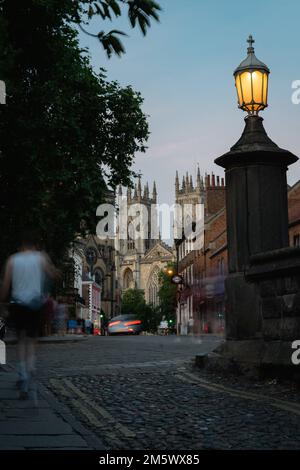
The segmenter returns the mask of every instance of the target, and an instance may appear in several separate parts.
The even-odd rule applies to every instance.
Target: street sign
[[[177,284],[178,285],[183,284],[184,281],[183,280],[182,276],[181,276],[177,274],[173,276],[171,280],[171,281],[173,284]]]

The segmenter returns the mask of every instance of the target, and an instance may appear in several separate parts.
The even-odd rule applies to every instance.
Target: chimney
[[[220,178],[221,177],[217,176],[217,186],[220,186]]]
[[[215,176],[212,172],[212,186],[215,187]]]

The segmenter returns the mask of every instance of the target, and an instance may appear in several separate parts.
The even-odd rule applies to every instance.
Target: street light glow
[[[250,114],[257,114],[268,106],[267,100],[268,96],[268,79],[270,71],[268,67],[262,62],[258,60],[254,53],[254,48],[253,46],[254,40],[250,34],[248,41],[249,45],[247,58],[241,63],[234,73],[236,89],[237,89],[238,101],[239,107]]]

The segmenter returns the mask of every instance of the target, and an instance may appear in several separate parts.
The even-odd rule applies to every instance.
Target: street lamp
[[[250,35],[247,41],[249,45],[247,50],[248,54],[247,58],[238,66],[234,72],[235,82],[238,98],[239,107],[250,115],[256,115],[268,106],[267,102],[268,94],[268,80],[270,71],[268,67],[255,56],[253,44],[255,42],[252,36]]]
[[[258,114],[269,105],[267,101],[269,68],[255,57],[253,45],[254,41],[251,35],[248,40],[248,56],[234,72],[239,107],[248,113],[245,119],[245,128],[239,140],[224,154],[216,159],[215,163],[225,169],[226,185],[227,242],[228,250],[228,275],[226,281],[226,338],[232,340],[252,339],[262,334],[262,321],[259,299],[255,286],[248,282],[245,275],[248,271],[254,255],[288,247],[289,243],[286,169],[299,159],[287,150],[281,148],[268,137],[263,125],[263,118]]]

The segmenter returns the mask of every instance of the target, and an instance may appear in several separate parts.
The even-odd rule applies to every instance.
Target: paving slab
[[[0,389],[0,400],[17,400],[19,397],[19,391],[15,389],[9,388],[4,388]]]
[[[26,421],[22,420],[6,420],[9,422],[0,422],[0,436],[7,435],[55,435],[72,434],[72,430],[71,426],[66,423],[61,419],[57,418],[53,418],[50,420],[46,421],[36,421],[27,419]]]
[[[34,421],[46,422],[49,420],[53,419],[53,414],[52,410],[46,409],[40,409],[35,407],[33,408],[10,408],[0,413],[0,420],[6,420],[11,419],[12,421],[28,419]]]
[[[50,397],[50,393],[46,393],[42,385],[38,383],[38,406],[35,406],[33,400],[19,400],[19,392],[16,388],[15,384],[17,377],[15,370],[8,366],[0,367],[0,450],[16,450],[35,449],[52,450],[56,449],[83,450],[101,448],[102,444],[90,431],[85,429],[74,417],[64,411],[64,407],[57,402],[54,397]]]
[[[80,436],[73,435],[57,436],[33,436],[23,435],[19,436],[13,435],[15,436],[1,436],[0,449],[5,450],[3,449],[14,448],[39,449],[43,448],[45,449],[49,448],[54,448],[60,449],[68,447],[71,448],[83,448],[87,449],[88,445]]]
[[[34,403],[30,400],[23,401],[15,399],[15,400],[11,399],[9,400],[1,400],[0,405],[1,408],[8,409],[12,408],[13,409],[35,409]],[[39,410],[44,409],[49,409],[50,407],[48,403],[44,400],[39,398],[38,403],[38,408]]]

